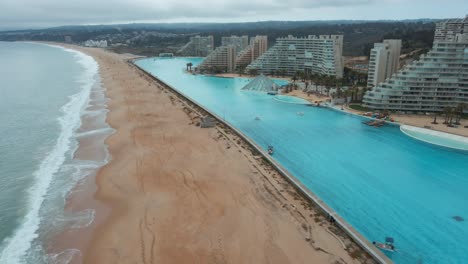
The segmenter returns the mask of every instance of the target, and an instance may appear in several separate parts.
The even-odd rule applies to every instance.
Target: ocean
[[[48,253],[48,239],[66,228],[82,228],[92,223],[95,212],[91,209],[71,213],[64,210],[67,197],[77,184],[98,168],[106,163],[109,158],[103,141],[112,131],[105,122],[106,111],[106,99],[99,79],[97,62],[89,56],[72,50],[43,44],[18,42],[12,43],[0,42],[0,227],[0,263],[66,263],[80,252],[75,249],[69,249],[63,252]],[[75,154],[79,146],[79,139],[87,136],[104,154],[87,158],[83,155],[77,158]]]

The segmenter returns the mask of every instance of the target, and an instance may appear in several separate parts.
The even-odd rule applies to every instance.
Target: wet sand
[[[77,193],[77,197],[70,200],[70,207],[75,208],[92,204],[97,208],[96,221],[82,234],[91,231],[91,235],[78,245],[70,242],[61,248],[82,248],[84,263],[363,263],[368,260],[367,255],[334,226],[329,224],[325,217],[261,158],[253,154],[246,143],[226,129],[220,127],[203,129],[197,126],[198,118],[197,112],[166,88],[155,83],[126,62],[127,57],[98,49],[72,47],[93,56],[99,62],[102,81],[109,97],[107,122],[117,131],[106,140],[112,158],[110,162],[99,171],[95,178],[97,188],[93,188],[90,176],[86,181],[84,191]],[[75,229],[72,235],[80,242],[79,229]],[[70,239],[69,234],[59,237],[58,241]],[[88,149],[84,149],[83,155],[91,155]],[[94,192],[94,197],[90,198],[90,192]]]

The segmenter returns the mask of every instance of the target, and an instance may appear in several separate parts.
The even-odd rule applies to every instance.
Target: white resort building
[[[236,54],[243,50],[248,46],[249,42],[248,36],[237,36],[233,35],[233,36],[226,37],[222,37],[221,40],[221,46],[234,46],[236,49]]]
[[[204,57],[211,53],[213,51],[214,47],[214,40],[212,35],[204,37],[198,36],[190,37],[190,41],[185,45],[179,49],[177,53],[182,56],[191,56]]]
[[[325,35],[315,36],[311,35],[307,37],[299,38],[291,36],[277,39],[275,45],[248,66],[246,70],[257,70],[259,73],[270,74],[282,72],[288,75],[294,75],[297,71],[335,76],[339,78],[343,77],[343,60],[342,56],[343,40],[343,35]]]
[[[378,83],[382,82],[391,76],[394,72],[398,71],[399,65],[399,60],[401,48],[401,40],[392,39],[388,40],[384,40],[383,43],[375,43],[373,48],[371,49],[369,58],[368,75],[367,88],[375,87]]]
[[[410,112],[431,112],[442,111],[447,107],[455,107],[461,103],[468,103],[468,29],[467,18],[455,20],[451,19],[437,24],[437,31],[432,49],[426,54],[421,56],[420,59],[406,66],[390,78],[375,87],[364,96],[364,105],[373,109],[379,109],[396,110]]]
[[[107,40],[88,40],[84,42],[84,46],[89,47],[95,47],[104,48],[108,47],[108,45]]]
[[[257,35],[257,36],[251,38],[249,46],[248,46],[243,50],[239,52],[238,51],[237,59],[236,63],[238,68],[243,69],[244,69],[250,64],[267,51],[268,47],[268,37],[266,36]]]
[[[251,39],[251,44],[247,46],[249,37],[245,36],[240,37],[234,36],[230,37],[222,37],[222,43],[223,45],[217,48],[205,58],[201,64],[197,67],[197,71],[202,72],[213,72],[217,73],[224,72],[234,72],[239,66],[242,70],[255,59],[266,51],[267,47],[267,36],[257,36]],[[239,52],[238,48],[242,48],[243,49]]]
[[[463,19],[449,19],[445,21],[437,23],[436,26],[435,31],[434,42],[441,41],[454,41],[457,35],[460,34],[467,33],[468,29],[468,16],[467,16]]]
[[[235,46],[221,46],[217,48],[204,59],[202,63],[197,66],[197,71],[202,72],[214,72],[218,73],[225,72],[233,72],[236,67],[236,50]]]

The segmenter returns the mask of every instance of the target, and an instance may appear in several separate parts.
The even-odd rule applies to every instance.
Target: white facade
[[[108,40],[102,40],[98,41],[92,40],[88,40],[84,42],[84,46],[89,47],[93,47],[106,48],[108,46],[107,41]]]
[[[214,41],[213,36],[208,36],[204,37],[200,36],[193,36],[195,37],[190,37],[190,41],[185,45],[178,50],[177,53],[182,56],[193,56],[204,57],[210,54],[214,49]]]
[[[247,67],[247,71],[253,69],[258,70],[259,73],[270,74],[274,72],[283,72],[289,75],[293,75],[299,71],[335,76],[339,78],[343,77],[343,60],[342,56],[343,40],[343,35],[327,35],[311,36],[300,38],[289,36],[285,38],[278,38],[274,46]]]
[[[243,69],[246,67],[267,51],[268,43],[268,37],[266,36],[262,36],[258,35],[256,36],[251,38],[250,40],[250,44],[243,50],[239,52],[238,51],[237,59],[236,64],[237,62],[237,67]]]
[[[374,87],[371,91],[368,91],[364,97],[363,101],[366,106],[373,109],[382,109],[412,112],[438,112],[443,110],[448,107],[455,107],[462,103],[468,104],[468,32],[461,31],[463,33],[457,33],[454,38],[451,33],[446,35],[445,40],[439,33],[438,40],[434,42],[433,47],[427,54],[421,56],[419,60],[408,65],[390,78]],[[442,28],[447,25],[447,20],[440,25],[436,25],[438,29]]]
[[[217,48],[212,52],[208,55],[198,67],[198,71],[218,72],[216,71],[223,72],[233,72],[236,66],[236,50],[235,46],[221,46]]]
[[[378,83],[382,82],[391,76],[394,72],[398,71],[399,65],[399,60],[401,48],[401,40],[392,39],[390,40],[384,40],[383,43],[375,43],[373,48],[370,53],[369,60],[368,75],[368,79],[367,84],[368,88],[375,87]]]
[[[249,42],[248,40],[248,36],[230,36],[228,37],[222,37],[221,41],[221,45],[224,46],[233,46],[236,48],[236,52],[237,54],[248,46]]]
[[[434,42],[443,41],[455,41],[457,36],[461,34],[468,33],[468,15],[463,19],[449,19],[445,21],[437,23],[436,26],[434,37]]]

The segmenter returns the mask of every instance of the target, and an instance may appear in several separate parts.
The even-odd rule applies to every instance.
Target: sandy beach
[[[74,240],[81,241],[79,245],[68,242],[67,247],[82,248],[83,263],[373,263],[365,253],[340,230],[329,223],[321,213],[261,158],[252,154],[246,143],[228,130],[220,127],[204,129],[197,126],[198,116],[194,110],[170,91],[143,75],[133,66],[127,63],[128,55],[118,55],[104,50],[68,46],[93,56],[99,64],[101,77],[109,99],[107,122],[117,131],[106,140],[112,159],[95,176],[96,188],[91,186],[81,195],[89,195],[94,191],[94,203],[98,204],[95,223],[82,232],[83,236],[89,232],[89,239],[79,239],[80,233],[73,232]],[[60,235],[57,243],[71,239],[69,234]],[[71,199],[71,208],[75,201],[90,201],[86,199]],[[64,245],[50,249],[60,251],[64,249]]]
[[[325,95],[320,95],[312,93],[308,94],[299,89],[297,90],[293,90],[291,91],[292,92],[286,93],[286,95],[298,97],[306,100],[312,103],[321,102],[325,102],[331,98]]]
[[[391,116],[397,122],[406,125],[430,129],[457,135],[468,137],[468,128],[464,128],[468,125],[468,119],[463,119],[459,122],[462,124],[457,127],[448,127],[447,125],[443,124],[444,118],[442,114],[437,115],[437,120],[438,124],[432,124],[434,117],[433,115],[422,115],[396,114],[392,113]],[[319,96],[312,94],[309,95],[301,90],[294,90],[286,94],[287,95],[298,97],[309,101],[313,103],[317,102],[325,102],[331,98],[323,95]],[[346,105],[344,105],[342,110],[352,113],[362,115],[366,111],[360,111],[353,109]],[[337,107],[341,109],[341,106],[337,106]]]
[[[460,120],[461,125],[457,127],[449,127],[442,122],[444,122],[444,118],[441,114],[437,116],[437,124],[432,124],[433,120],[434,120],[434,116],[430,115],[431,116],[417,115],[411,115],[393,114],[392,112],[391,117],[397,122],[403,124],[417,127],[426,128],[438,131],[449,133],[466,137],[468,137],[468,128],[463,127],[468,125],[468,120],[464,119]],[[360,115],[366,112],[352,109],[347,106],[343,106],[343,110]]]

